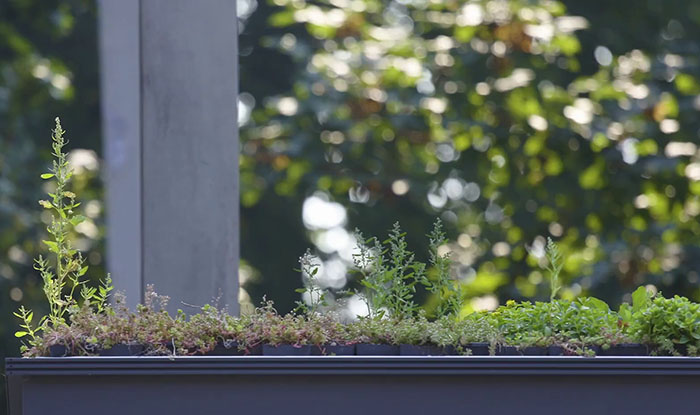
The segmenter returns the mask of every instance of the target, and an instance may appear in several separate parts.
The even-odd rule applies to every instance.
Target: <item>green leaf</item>
[[[79,277],[85,275],[85,274],[88,270],[89,267],[87,266],[85,266],[81,268],[77,275]]]
[[[46,174],[41,174],[41,176],[39,176],[43,179],[49,179],[54,177],[55,175],[51,173],[44,173]]]
[[[307,291],[307,289],[305,288],[299,288],[295,289],[295,292],[300,293],[306,293]]]
[[[648,303],[649,299],[649,294],[644,286],[640,286],[639,288],[632,293],[633,307],[633,312],[636,312],[646,307]]]
[[[86,220],[86,217],[81,215],[77,215],[73,217],[70,220],[71,225],[76,226]]]
[[[609,308],[608,304],[601,300],[594,297],[589,297],[586,302],[588,306],[589,306],[598,310],[608,312]]]
[[[24,331],[18,331],[14,333],[15,337],[20,338],[25,336],[29,334],[28,332]]]
[[[630,321],[632,317],[632,309],[630,305],[625,303],[624,303],[619,306],[621,307],[620,308],[618,314],[621,319],[626,322]]]
[[[50,251],[54,252],[58,252],[58,247],[56,242],[44,240],[45,241],[41,241],[48,246]]]

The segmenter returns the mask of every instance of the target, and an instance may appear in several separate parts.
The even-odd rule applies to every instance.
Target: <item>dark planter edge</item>
[[[577,375],[679,375],[700,376],[700,357],[662,357],[616,356],[583,357],[575,356],[180,356],[139,356],[133,357],[92,356],[78,357],[5,358],[7,379],[19,376],[72,376],[91,375],[95,376],[134,375],[144,376],[177,375],[387,375],[542,375],[546,376]]]
[[[102,356],[98,357],[73,357],[5,358],[9,412],[13,415],[23,414],[23,401],[34,389],[25,390],[25,384],[69,383],[76,379],[91,379],[99,383],[103,379],[111,379],[119,384],[138,380],[163,378],[166,383],[176,376],[186,377],[178,383],[198,382],[205,378],[217,383],[211,378],[249,376],[270,378],[281,377],[293,380],[295,376],[326,378],[330,377],[339,378],[345,377],[373,379],[380,377],[425,377],[429,379],[437,377],[473,378],[477,383],[485,376],[503,379],[524,376],[550,377],[549,384],[556,384],[565,379],[600,379],[612,377],[622,379],[644,376],[650,388],[654,388],[659,378],[685,378],[696,384],[700,379],[700,357],[575,357],[567,356],[203,356],[169,357],[138,356],[134,357]]]

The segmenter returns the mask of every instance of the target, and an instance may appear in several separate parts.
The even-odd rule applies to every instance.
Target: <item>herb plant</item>
[[[629,307],[620,311],[628,324],[627,332],[639,342],[650,344],[654,349],[656,353],[672,355],[686,355],[697,356],[700,349],[700,304],[691,302],[688,298],[679,296],[665,298],[659,294],[655,295],[649,294],[644,287],[640,287],[635,293],[631,310]]]
[[[389,293],[386,287],[383,248],[375,236],[365,240],[363,235],[359,230],[355,230],[355,236],[358,242],[357,253],[353,253],[353,262],[361,277],[360,282],[365,289],[363,293],[363,297],[367,308],[367,315],[372,318],[382,318],[386,309],[382,309],[386,304]]]
[[[302,294],[307,293],[309,296],[309,303],[302,301],[298,301],[295,311],[307,314],[315,314],[319,312],[320,308],[328,305],[326,298],[326,291],[320,287],[316,277],[318,273],[320,265],[317,258],[311,254],[310,250],[307,250],[303,256],[299,258],[300,269],[298,271],[302,273],[302,276],[305,280],[305,287],[294,290],[298,293]]]
[[[390,232],[388,239],[381,243],[374,237],[362,242],[362,233],[356,233],[359,242],[358,253],[354,255],[355,264],[362,276],[361,283],[366,289],[365,297],[370,317],[381,317],[386,313],[395,318],[408,318],[414,315],[418,307],[414,300],[414,295],[416,291],[416,284],[424,279],[425,264],[415,260],[415,255],[408,248],[405,238],[405,234],[397,221]]]
[[[363,295],[366,302],[369,316],[381,318],[387,313],[393,318],[401,319],[414,317],[420,308],[414,300],[417,285],[422,284],[427,290],[438,298],[437,316],[451,315],[457,317],[463,306],[463,297],[460,283],[450,276],[451,261],[449,253],[440,254],[439,250],[447,241],[441,221],[437,219],[429,236],[429,264],[415,260],[415,254],[409,250],[405,238],[405,234],[398,223],[394,224],[387,240],[380,243],[376,237],[365,239],[359,230],[355,233],[358,244],[357,251],[353,255],[354,264],[361,278],[360,282],[364,289]]]
[[[561,288],[560,274],[564,264],[562,256],[557,245],[553,242],[551,238],[548,238],[547,244],[545,250],[545,255],[548,262],[545,268],[549,271],[550,283],[550,301],[554,301],[558,292]]]
[[[451,262],[449,252],[441,255],[439,252],[439,248],[447,243],[447,239],[443,229],[442,222],[438,219],[434,224],[433,229],[429,235],[429,253],[430,265],[435,274],[434,278],[425,277],[422,281],[429,291],[438,297],[437,316],[445,316],[449,315],[454,317],[458,316],[463,307],[463,297],[460,282],[452,278],[450,274]]]
[[[592,297],[583,297],[574,301],[564,300],[557,300],[550,302],[526,302],[518,303],[512,300],[488,315],[493,325],[499,328],[506,344],[524,347],[529,346],[547,346],[555,344],[564,346],[571,352],[583,352],[587,346],[596,345],[603,345],[608,346],[615,343],[622,342],[623,333],[619,327],[617,314],[611,310],[605,302]]]
[[[75,295],[77,289],[86,305],[93,304],[99,312],[104,310],[111,287],[111,281],[108,276],[98,289],[86,287],[84,277],[88,269],[81,254],[71,245],[69,237],[71,230],[86,218],[74,211],[81,205],[76,200],[76,195],[69,190],[72,174],[64,148],[67,143],[59,118],[55,118],[55,127],[52,132],[52,154],[54,158],[49,172],[42,174],[40,178],[50,181],[54,188],[48,193],[49,200],[40,200],[39,204],[51,213],[52,218],[47,230],[50,239],[43,241],[51,255],[52,259],[39,256],[35,261],[35,268],[41,275],[43,282],[43,289],[48,301],[49,311],[48,316],[41,317],[36,325],[33,324],[34,313],[22,307],[15,314],[21,321],[21,330],[14,333],[17,338],[28,337],[28,345],[36,345],[39,332],[52,328],[56,329],[67,324],[67,315],[80,309]]]

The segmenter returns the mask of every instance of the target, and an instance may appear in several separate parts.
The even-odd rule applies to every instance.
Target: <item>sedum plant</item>
[[[463,319],[457,320],[449,316],[445,316],[429,324],[426,328],[429,343],[443,347],[454,346],[458,351],[467,352],[471,343],[488,343],[494,345],[499,341],[499,332],[486,317],[486,313],[480,312],[471,314]]]
[[[351,336],[357,343],[380,344],[399,344],[397,338],[397,333],[395,329],[396,325],[396,321],[389,319],[381,319],[370,317],[363,317],[348,325],[348,330]]]
[[[432,344],[430,334],[431,323],[425,317],[422,313],[418,317],[414,318],[401,320],[393,322],[392,328],[393,334],[393,341],[397,344],[426,345]]]

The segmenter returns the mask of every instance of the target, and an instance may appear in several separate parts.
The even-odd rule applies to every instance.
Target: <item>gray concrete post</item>
[[[117,289],[125,292],[130,307],[143,300],[146,285],[153,284],[157,293],[171,296],[169,310],[194,311],[184,304],[200,306],[220,297],[219,305],[227,305],[232,313],[238,312],[239,199],[238,192],[237,77],[237,20],[234,0],[100,0],[100,42],[102,85],[102,110],[105,145],[107,200],[107,261]]]

